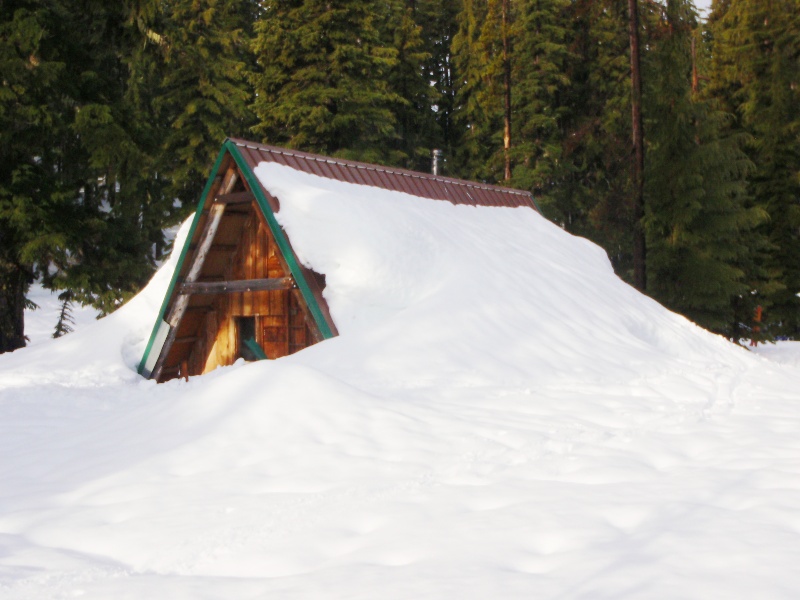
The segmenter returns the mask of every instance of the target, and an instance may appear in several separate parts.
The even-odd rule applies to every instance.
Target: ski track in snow
[[[260,175],[282,199],[279,217],[304,261],[327,274],[326,297],[343,335],[285,359],[222,368],[205,376],[155,386],[134,373],[175,263],[168,263],[143,293],[113,315],[59,339],[0,357],[0,598],[9,598],[560,598],[797,598],[800,594],[800,451],[799,344],[786,342],[749,353],[692,326],[616,280],[600,250],[566,234],[528,211],[451,206],[370,189],[354,190],[270,165]]]

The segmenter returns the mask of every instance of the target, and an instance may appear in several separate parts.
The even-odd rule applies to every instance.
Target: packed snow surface
[[[58,340],[46,341],[0,358],[0,598],[174,599],[321,598],[481,598],[800,598],[800,367],[795,343],[768,348],[760,357],[701,330],[617,280],[602,250],[557,228],[529,209],[469,207],[325,180],[266,163],[256,173],[282,204],[278,218],[302,261],[328,277],[325,295],[341,335],[283,360],[228,366],[203,377],[157,385],[135,374],[175,264],[169,261],[144,291],[119,311]]]

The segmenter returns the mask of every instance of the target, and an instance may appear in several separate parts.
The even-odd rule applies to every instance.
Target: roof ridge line
[[[362,165],[343,162],[333,158],[317,156],[306,153],[301,155],[294,152],[273,147],[253,145],[232,140],[238,146],[251,149],[272,152],[279,154],[296,157],[302,159],[335,164],[345,167],[376,171],[419,179],[437,179],[444,182],[469,188],[488,190],[501,190],[507,193],[523,196],[531,196],[529,192],[488,184],[480,184],[452,178],[447,178],[431,174],[418,174],[405,170],[397,170],[390,167],[384,167],[377,165]]]

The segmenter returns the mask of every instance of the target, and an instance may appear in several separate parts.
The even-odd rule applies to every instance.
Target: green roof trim
[[[224,146],[219,153],[208,179],[196,209],[195,215],[183,247],[169,286],[165,295],[157,318],[141,361],[137,369],[138,373],[144,375],[144,369],[158,334],[161,324],[165,319],[167,307],[175,289],[181,269],[189,250],[190,242],[197,228],[202,209],[211,190],[215,178],[224,159],[226,150]]]
[[[542,216],[544,216],[544,213],[543,213],[539,204],[533,194],[529,192],[530,196],[530,198],[537,212]]]
[[[250,169],[233,141],[227,139],[222,148],[229,151],[247,182],[266,220],[271,232],[283,255],[298,287],[324,340],[335,337],[321,310],[317,301],[310,289],[300,266],[284,232],[278,223],[264,194],[260,183],[255,175]]]

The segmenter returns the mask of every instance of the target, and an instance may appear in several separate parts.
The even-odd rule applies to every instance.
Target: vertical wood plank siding
[[[166,359],[165,380],[177,375],[175,366],[187,361],[190,376],[202,374],[221,366],[232,364],[241,354],[237,332],[237,318],[254,316],[256,324],[256,341],[270,359],[278,358],[298,351],[318,341],[310,330],[304,309],[293,290],[276,290],[222,294],[214,296],[207,312],[192,320],[187,319],[179,335],[188,342],[173,345]],[[222,275],[225,280],[237,280],[285,277],[288,273],[280,259],[280,252],[266,225],[252,213],[241,230],[239,243]]]

